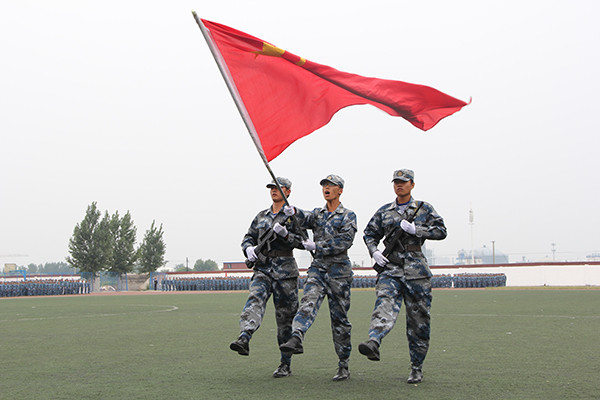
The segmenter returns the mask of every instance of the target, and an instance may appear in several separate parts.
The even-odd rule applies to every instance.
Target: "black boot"
[[[298,354],[302,354],[303,352],[303,348],[301,339],[297,336],[292,336],[292,338],[285,343],[279,346],[280,351],[287,353]]]
[[[249,356],[249,340],[247,336],[243,335],[241,335],[238,339],[230,344],[230,349],[234,351],[238,352],[238,354],[245,356]]]
[[[350,375],[348,367],[339,367],[337,372],[335,376],[333,378],[334,381],[339,381],[346,380],[348,379]]]
[[[285,363],[281,363],[277,369],[273,372],[273,377],[276,378],[284,377],[288,376],[292,374],[291,369],[289,364]]]
[[[423,379],[422,367],[413,366],[411,366],[411,371],[407,380],[407,383],[411,384],[416,383],[420,383]]]
[[[380,361],[379,343],[374,340],[369,340],[368,342],[364,342],[359,344],[359,352],[364,355],[370,360],[375,361]]]

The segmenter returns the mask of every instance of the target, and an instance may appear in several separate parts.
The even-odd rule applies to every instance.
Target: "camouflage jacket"
[[[334,212],[328,212],[326,206],[309,211],[298,210],[297,216],[300,223],[303,228],[312,230],[313,234],[313,239],[316,245],[316,249],[313,253],[314,257],[308,272],[310,275],[312,269],[316,269],[327,272],[331,278],[348,277],[353,276],[352,265],[348,256],[347,251],[352,245],[357,229],[356,216],[354,212],[345,208],[340,204]]]
[[[371,255],[375,252],[380,241],[385,237],[392,234],[396,229],[401,229],[400,222],[404,219],[413,218],[416,228],[416,235],[406,234],[401,242],[407,250],[403,252],[397,251],[393,252],[394,258],[400,258],[404,261],[402,266],[390,261],[385,267],[383,273],[393,276],[404,276],[408,279],[418,279],[432,276],[427,260],[422,251],[415,251],[414,249],[422,246],[426,239],[435,240],[442,240],[448,236],[443,219],[428,202],[416,201],[411,197],[408,205],[402,213],[398,213],[396,201],[386,204],[378,209],[365,228],[363,239]],[[416,216],[413,215],[421,203],[423,203]]]
[[[271,245],[271,254],[279,252],[292,252],[294,248],[303,248],[301,242],[302,238],[300,229],[298,225],[294,223],[292,218],[286,216],[281,209],[277,215],[272,214],[271,207],[258,213],[252,222],[241,244],[244,257],[246,257],[246,249],[251,246],[255,246],[259,244],[259,238],[277,222],[285,226],[288,230],[288,235],[285,239],[277,234]],[[298,277],[298,266],[293,256],[269,256],[266,251],[262,253],[268,257],[265,263],[256,262],[254,269],[259,270],[277,280]]]

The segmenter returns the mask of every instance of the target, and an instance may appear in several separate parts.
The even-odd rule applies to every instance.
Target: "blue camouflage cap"
[[[399,169],[401,170],[397,170],[394,172],[392,182],[396,180],[409,181],[413,181],[414,183],[414,171],[413,171],[409,169]]]
[[[340,176],[332,174],[330,174],[325,178],[320,181],[320,185],[322,185],[327,182],[331,183],[342,188],[344,187],[344,181]]]
[[[282,177],[277,177],[276,179],[280,186],[290,189],[292,184],[290,180],[286,178]],[[277,186],[275,182],[276,181],[273,181],[265,186],[268,188],[275,187]]]

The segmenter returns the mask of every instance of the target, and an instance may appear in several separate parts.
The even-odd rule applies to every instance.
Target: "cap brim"
[[[337,186],[341,188],[343,188],[343,185],[340,184],[327,179],[324,179],[320,181],[320,185],[323,186],[324,183],[330,183],[332,185]]]

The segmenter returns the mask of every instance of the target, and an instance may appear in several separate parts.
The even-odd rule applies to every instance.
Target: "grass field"
[[[353,327],[353,351],[350,361],[351,379],[345,382],[332,382],[337,365],[331,337],[327,305],[323,306],[305,341],[305,353],[294,357],[291,377],[274,380],[270,375],[278,364],[279,356],[276,344],[274,312],[270,303],[263,326],[252,339],[250,357],[243,357],[229,350],[228,345],[238,335],[238,319],[247,293],[192,292],[139,295],[0,298],[0,399],[379,399],[599,399],[600,392],[600,290],[539,289],[531,290],[434,290],[431,346],[424,368],[425,380],[419,385],[406,385],[409,363],[402,310],[398,325],[382,343],[382,361],[373,363],[358,353],[358,344],[366,339],[370,315],[374,301],[374,290],[353,290],[350,317]]]

